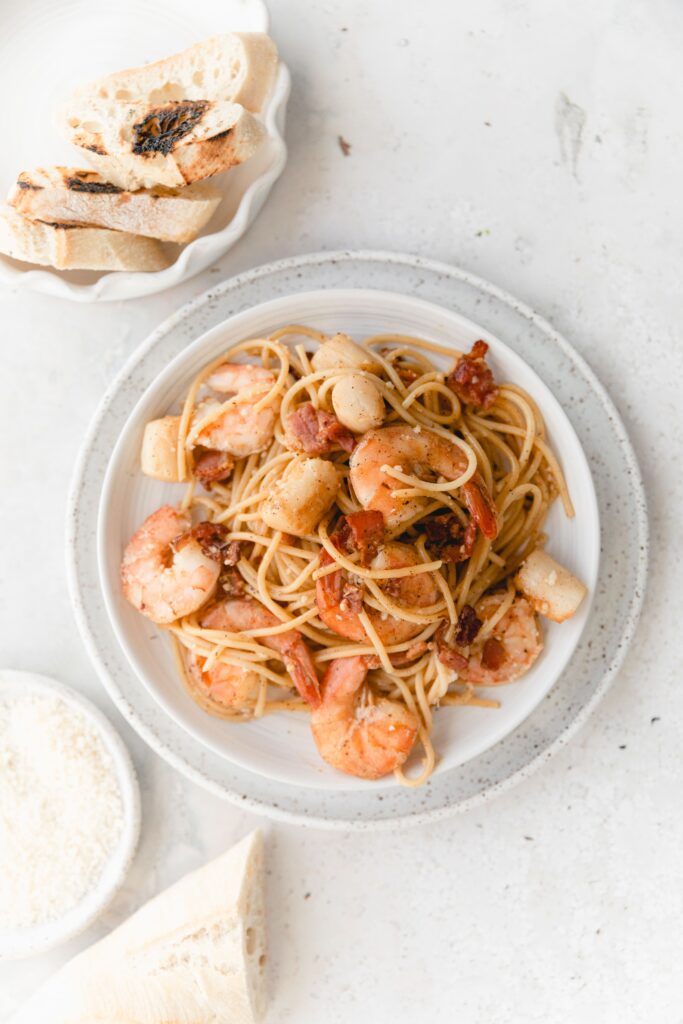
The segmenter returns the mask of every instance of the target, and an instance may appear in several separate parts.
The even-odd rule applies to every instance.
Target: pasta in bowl
[[[122,589],[129,602],[171,637],[181,678],[197,705],[215,719],[248,724],[284,711],[308,720],[318,753],[333,769],[367,780],[391,775],[412,786],[427,780],[442,752],[433,742],[435,719],[451,706],[496,708],[500,684],[513,682],[532,669],[544,646],[539,612],[558,621],[572,615],[586,593],[581,583],[543,551],[545,518],[556,500],[572,516],[571,500],[536,403],[522,387],[496,378],[487,363],[487,343],[480,339],[459,351],[431,340],[384,331],[372,337],[322,331],[308,324],[281,328],[227,347],[197,373],[176,410],[147,422],[142,445],[143,469],[170,489],[174,499],[150,514],[127,543],[121,570]]]

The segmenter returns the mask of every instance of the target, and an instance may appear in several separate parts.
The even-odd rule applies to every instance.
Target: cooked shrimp
[[[415,513],[423,504],[422,499],[396,496],[394,492],[403,486],[382,470],[386,465],[421,477],[426,469],[448,480],[455,480],[464,473],[468,465],[466,455],[458,445],[431,431],[423,429],[418,432],[406,425],[395,425],[368,432],[352,453],[350,460],[350,479],[359,502],[366,508],[378,510],[383,513],[389,526],[395,526]],[[498,531],[497,509],[480,473],[476,472],[462,487],[464,501],[474,520],[487,538],[494,539]]]
[[[496,686],[513,682],[529,669],[543,649],[543,641],[536,614],[528,600],[517,594],[510,607],[489,633],[486,629],[486,624],[495,615],[506,595],[494,594],[484,598],[477,607],[476,613],[485,626],[470,648],[467,668],[459,672],[459,677],[476,686]]]
[[[209,697],[225,707],[238,709],[254,703],[259,693],[260,677],[258,673],[249,669],[217,661],[207,671],[204,667],[206,659],[190,651],[187,659],[188,671],[205,689]]]
[[[216,392],[234,395],[227,402],[221,403],[211,399],[201,404],[196,409],[186,443],[189,448],[199,446],[228,453],[238,458],[264,450],[273,438],[275,425],[280,405],[280,395],[274,396],[264,408],[257,411],[253,406],[266,396],[277,380],[273,371],[255,365],[226,363],[216,369],[207,380],[206,384]]]
[[[386,645],[400,644],[414,637],[423,629],[424,625],[397,618],[363,605],[362,579],[350,580],[345,570],[340,570],[319,578],[316,584],[316,601],[320,618],[327,627],[347,639],[359,642],[367,642],[366,632],[358,613],[365,610],[372,625],[381,641]],[[432,574],[423,572],[415,575],[377,581],[378,586],[394,604],[410,609],[419,609],[438,603],[440,592]],[[370,562],[370,569],[397,569],[420,564],[420,558],[410,545],[389,541]],[[321,555],[321,566],[332,564],[332,557],[324,550]]]
[[[190,517],[180,513],[170,506],[163,506],[147,518],[131,539],[125,549],[120,572],[124,596],[138,610],[158,624],[167,624],[198,609],[212,597],[221,571],[223,538],[227,532],[224,526],[207,522],[192,527]]]
[[[375,698],[365,683],[368,667],[367,658],[360,656],[331,660],[322,681],[320,706],[311,712],[311,728],[319,753],[328,764],[344,773],[371,780],[387,775],[404,763],[411,751],[417,737],[419,724],[415,714],[403,704],[386,698]]]
[[[224,363],[216,368],[207,379],[206,383],[208,387],[222,394],[235,394],[248,390],[256,390],[265,392],[272,387],[275,381],[275,376],[272,370],[253,364]]]
[[[320,701],[318,677],[307,645],[301,633],[293,629],[277,634],[256,637],[257,641],[280,655],[296,689],[306,702],[315,707]],[[246,597],[225,600],[217,604],[202,616],[200,623],[203,628],[239,633],[281,625],[281,621],[256,599]]]

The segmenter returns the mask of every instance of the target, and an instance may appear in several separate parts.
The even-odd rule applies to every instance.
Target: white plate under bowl
[[[101,914],[124,883],[136,849],[140,827],[140,798],[136,774],[126,747],[111,723],[92,703],[75,690],[46,676],[22,671],[0,670],[0,699],[40,695],[56,697],[83,714],[89,722],[98,732],[113,762],[122,803],[122,828],[118,842],[105,866],[98,884],[74,907],[59,919],[25,928],[0,929],[0,959],[19,959],[50,949],[81,933]]]
[[[306,715],[277,714],[239,726],[207,715],[190,699],[175,672],[171,646],[164,633],[133,609],[120,592],[119,569],[123,547],[146,516],[166,502],[176,503],[184,489],[147,478],[138,469],[143,429],[147,421],[177,411],[197,373],[229,346],[249,337],[265,336],[286,323],[300,323],[332,334],[341,329],[359,341],[372,334],[397,333],[413,335],[465,351],[480,337],[490,344],[490,362],[497,380],[512,382],[526,389],[539,406],[547,426],[549,440],[563,466],[577,515],[569,520],[556,501],[547,522],[548,550],[585,582],[591,595],[597,580],[600,541],[598,508],[590,470],[575,432],[556,398],[528,365],[498,338],[459,314],[408,295],[368,290],[323,290],[275,299],[226,320],[190,345],[157,378],[133,410],[114,449],[102,493],[98,531],[101,582],[115,633],[137,675],[166,713],[205,746],[250,771],[287,784],[338,791],[397,786],[393,777],[370,783],[336,772],[319,758]],[[543,621],[546,648],[527,675],[515,685],[495,690],[501,709],[445,708],[435,716],[434,743],[440,758],[435,774],[443,774],[482,754],[518,726],[542,700],[563,672],[578,642],[591,610],[588,599],[576,615],[563,625]],[[434,358],[444,368],[450,368],[454,360]]]
[[[220,283],[170,316],[137,348],[105,394],[88,431],[74,474],[68,509],[67,570],[75,615],[85,644],[107,690],[119,710],[153,750],[194,781],[235,804],[289,823],[349,830],[387,829],[434,821],[486,801],[534,772],[570,739],[591,714],[615,678],[634,635],[643,598],[648,556],[647,511],[641,478],[634,453],[616,409],[592,371],[570,343],[529,307],[494,285],[456,267],[413,255],[385,252],[340,251],[296,256],[255,268]],[[417,790],[400,786],[338,790],[292,786],[246,770],[202,744],[161,708],[134,672],[114,632],[99,581],[97,527],[100,497],[112,453],[136,404],[167,366],[195,340],[228,318],[274,298],[323,288],[374,289],[419,297],[472,319],[515,351],[543,380],[568,414],[590,465],[598,502],[601,528],[601,565],[588,621],[567,669],[525,721],[486,752],[455,769],[438,774]]]
[[[12,143],[0,148],[0,192],[5,196],[20,171],[53,164],[87,165],[78,150],[63,139],[54,124],[54,111],[76,86],[110,72],[163,58],[211,35],[231,31],[268,31],[268,12],[263,0],[204,0],[189,9],[185,0],[122,0],[112,5],[84,0],[31,0],[3,0],[0,42],[0,93],[13,99],[3,107],[3,133]],[[18,287],[83,302],[129,299],[156,293],[185,281],[210,266],[233,246],[254,220],[287,161],[283,135],[286,106],[290,89],[290,75],[285,65],[280,63],[274,87],[261,115],[268,135],[251,160],[211,180],[224,193],[221,204],[198,238],[181,248],[172,266],[156,273],[68,271],[33,266],[0,254],[0,281]]]

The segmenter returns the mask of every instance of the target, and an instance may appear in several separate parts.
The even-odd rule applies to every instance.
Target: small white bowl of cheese
[[[138,783],[128,751],[112,725],[96,707],[74,690],[43,675],[0,669],[0,870],[3,882],[0,892],[0,958],[23,958],[53,947],[83,931],[99,916],[123,884],[136,850],[140,826],[140,801]]]

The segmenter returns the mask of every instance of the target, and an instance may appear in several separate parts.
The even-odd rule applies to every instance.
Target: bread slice
[[[100,942],[78,955],[48,981],[11,1020],[10,1024],[153,1024],[204,1022],[214,1024],[250,1024],[262,1018],[266,1002],[265,971],[265,910],[263,894],[263,846],[261,834],[255,831],[219,858],[187,876],[149,902]]]
[[[128,191],[160,185],[176,188],[211,176],[243,162],[252,155],[265,134],[262,124],[240,105],[222,101],[200,100],[170,100],[160,104],[134,104],[93,98],[78,115],[72,114],[63,122],[67,138],[82,149],[87,160],[110,182]]]
[[[80,269],[118,271],[158,271],[166,268],[172,261],[159,241],[124,232],[70,223],[47,223],[26,218],[9,205],[0,204],[0,252],[16,259],[36,264],[53,266],[59,269]]]
[[[162,104],[168,101],[193,100],[217,100],[234,102],[253,112],[260,112],[272,87],[278,63],[277,49],[273,41],[264,33],[231,33],[213,36],[165,59],[140,67],[117,72],[82,86],[73,93],[68,105],[68,116],[81,117],[82,109],[93,99],[134,103]]]
[[[150,190],[125,191],[107,181],[95,171],[56,166],[21,173],[8,198],[9,204],[30,219],[51,222],[65,222],[94,225],[184,244],[194,239],[213,214],[221,199],[221,193],[209,184],[197,183],[180,190],[169,190],[159,186]]]

